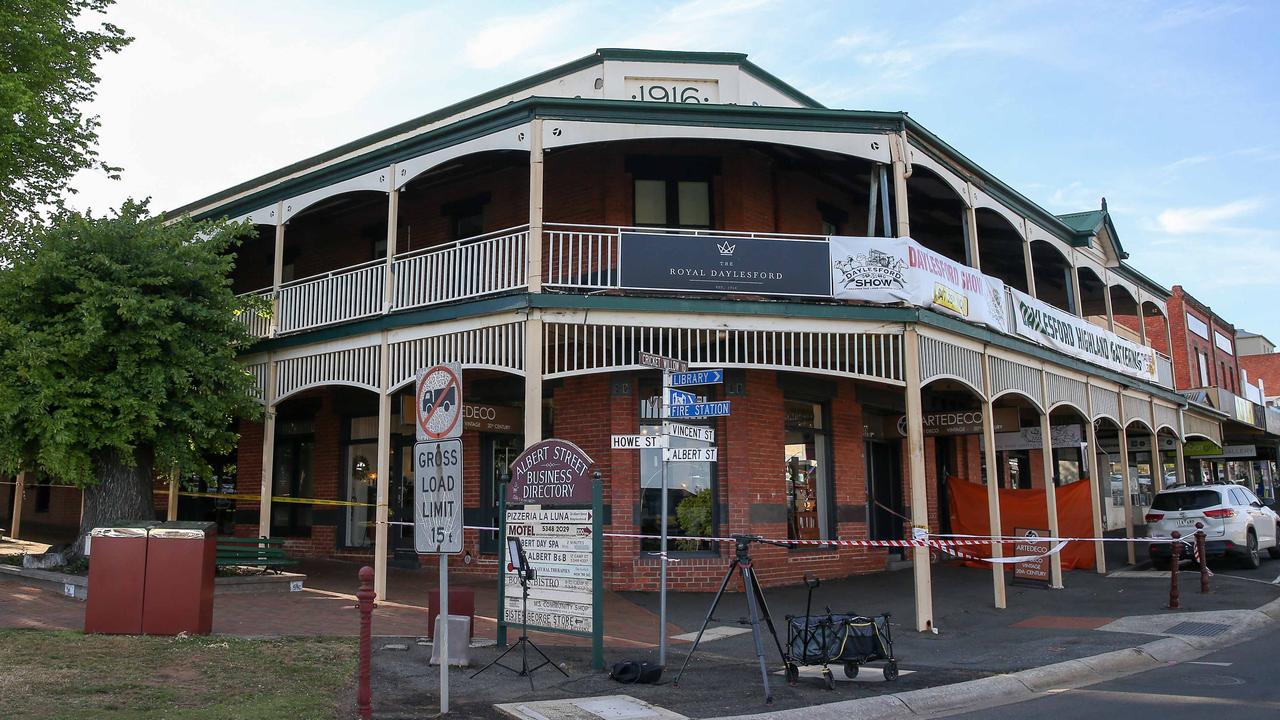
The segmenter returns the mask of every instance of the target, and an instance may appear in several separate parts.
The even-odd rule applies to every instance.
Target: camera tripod
[[[767,541],[758,536],[742,535],[733,535],[735,542],[735,557],[730,564],[693,644],[673,682],[673,686],[678,687],[680,680],[700,642],[736,569],[740,573],[744,586],[756,654],[760,669],[766,704],[772,704],[773,696],[768,677],[768,672],[760,623],[763,618],[781,656],[785,658],[785,653],[779,639],[761,587],[754,571],[749,552],[750,543],[757,542],[789,548],[788,544]]]
[[[527,603],[529,594],[528,583],[533,579],[534,571],[526,565],[522,557],[521,568],[518,573],[522,589],[522,600],[521,635],[518,641],[511,645],[496,658],[470,677],[474,678],[495,665],[502,667],[516,673],[520,676],[529,678],[530,688],[534,689],[532,673],[548,664],[568,678],[568,673],[561,667],[553,663],[549,657],[527,636]],[[519,668],[500,662],[516,648],[520,648],[521,662]],[[529,664],[529,648],[543,659],[531,668]],[[499,608],[499,613],[503,612],[503,608]]]

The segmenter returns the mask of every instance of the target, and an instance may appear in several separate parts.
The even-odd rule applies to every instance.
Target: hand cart
[[[835,681],[833,674],[828,666],[833,663],[843,663],[845,675],[851,679],[857,676],[861,665],[875,660],[887,660],[882,672],[886,681],[894,681],[898,675],[898,666],[894,656],[889,624],[890,613],[870,617],[854,614],[833,614],[828,607],[826,614],[815,616],[811,614],[812,592],[821,584],[817,577],[806,576],[805,581],[809,591],[805,616],[787,616],[787,650],[784,658],[787,682],[794,686],[799,678],[799,666],[821,665],[823,680],[828,689],[834,689]]]

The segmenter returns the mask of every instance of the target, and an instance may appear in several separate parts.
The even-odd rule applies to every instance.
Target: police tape
[[[308,498],[300,498],[285,496],[270,496],[271,503],[285,503],[330,506],[361,507],[380,507],[375,503],[364,503],[352,501],[348,501]],[[260,502],[261,495],[246,494],[182,491],[178,493],[180,497],[195,497]],[[156,489],[153,494],[162,495],[168,495],[168,490]]]

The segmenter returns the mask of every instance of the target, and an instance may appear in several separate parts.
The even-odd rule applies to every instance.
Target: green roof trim
[[[1095,233],[1101,225],[1104,217],[1107,214],[1101,210],[1093,210],[1080,212],[1063,214],[1056,216],[1066,224],[1078,232]]]
[[[798,102],[816,109],[824,109],[822,104],[747,60],[747,55],[739,53],[645,50],[641,49],[603,48],[590,55],[562,64],[365,136],[271,172],[238,184],[230,188],[172,210],[166,214],[179,215],[270,183],[386,140],[458,114],[503,97],[523,91],[554,79],[610,61],[666,62],[735,65],[767,85]],[[237,208],[252,203],[236,203]],[[375,164],[361,172],[376,168]],[[261,204],[245,211],[259,208]]]

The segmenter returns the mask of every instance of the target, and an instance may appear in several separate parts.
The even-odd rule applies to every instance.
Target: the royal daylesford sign
[[[1153,383],[1158,380],[1155,350],[1132,342],[1097,326],[1086,320],[1049,305],[1015,289],[1011,289],[1014,306],[1014,328],[1018,335],[1067,355],[1075,357],[1121,373]]]
[[[556,439],[548,439],[529,447],[511,463],[511,476],[507,501],[516,504],[545,505],[565,505],[588,504],[592,503],[592,481],[590,470],[594,463],[588,455],[572,442]]]
[[[622,286],[633,288],[701,292],[830,297],[831,287],[827,272],[828,250],[826,241],[809,240],[623,232],[620,239],[620,269]]]
[[[834,298],[840,300],[852,300],[880,304],[904,304],[936,310],[972,322],[985,325],[1001,332],[1007,332],[1004,283],[925,248],[910,238],[846,237],[830,237],[830,270]]]

